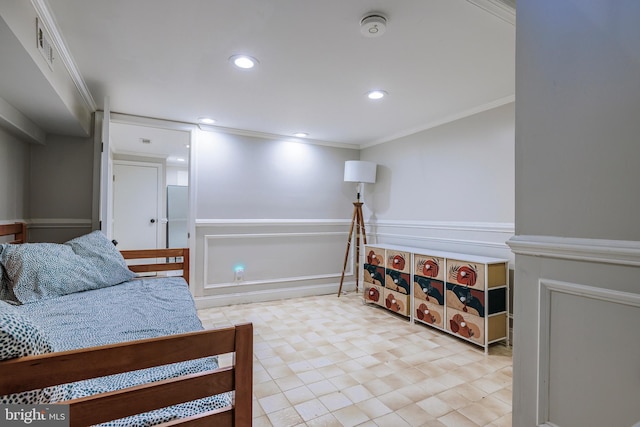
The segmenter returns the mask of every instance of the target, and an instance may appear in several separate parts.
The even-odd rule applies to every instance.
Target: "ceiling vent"
[[[383,16],[379,14],[369,14],[363,18],[360,23],[361,28],[361,32],[364,36],[369,37],[378,37],[384,34],[386,30],[387,19]]]
[[[42,21],[38,18],[36,18],[36,30],[37,46],[38,50],[44,58],[48,66],[53,70],[53,59],[54,61],[53,48],[51,38],[46,30],[43,25]]]
[[[151,144],[151,139],[145,138],[140,138],[140,142],[144,144]]]

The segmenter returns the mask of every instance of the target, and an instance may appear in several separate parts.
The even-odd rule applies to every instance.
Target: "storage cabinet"
[[[364,300],[368,303],[374,303],[415,321],[441,330],[484,347],[486,352],[490,343],[504,340],[508,344],[508,260],[424,249],[384,245],[365,245],[364,282]]]

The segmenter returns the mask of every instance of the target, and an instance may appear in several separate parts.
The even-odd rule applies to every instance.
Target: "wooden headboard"
[[[170,271],[182,271],[182,276],[188,284],[189,282],[189,248],[160,248],[158,249],[130,250],[122,250],[120,251],[125,259],[130,261],[139,260],[146,260],[153,259],[153,261],[132,264],[128,265],[129,269],[136,273],[156,273]],[[12,224],[0,225],[0,236],[13,236],[13,240],[8,241],[15,244],[27,242],[27,228],[26,223],[18,222]]]
[[[13,239],[8,243],[22,243],[26,242],[27,238],[27,230],[26,223],[16,222],[18,223],[0,225],[0,236],[14,236]]]

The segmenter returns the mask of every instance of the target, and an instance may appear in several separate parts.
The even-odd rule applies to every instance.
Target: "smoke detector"
[[[370,14],[361,19],[360,25],[361,27],[361,32],[364,36],[369,37],[378,37],[385,33],[386,29],[387,19],[383,16],[379,14]]]

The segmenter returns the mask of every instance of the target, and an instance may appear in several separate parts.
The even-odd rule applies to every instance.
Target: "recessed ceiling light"
[[[376,100],[384,98],[388,93],[386,91],[382,90],[372,90],[367,93],[367,96],[369,99]]]
[[[183,162],[186,160],[183,158],[177,158],[176,160],[179,162]]]
[[[198,118],[198,120],[200,123],[207,124],[214,124],[215,122],[215,120],[211,118],[207,117],[202,117]]]
[[[235,55],[229,58],[229,59],[236,67],[244,69],[250,69],[254,67],[254,66],[258,64],[258,60],[250,56],[246,55]]]
[[[309,134],[305,132],[298,132],[293,135],[296,137],[303,138],[309,136]]]

